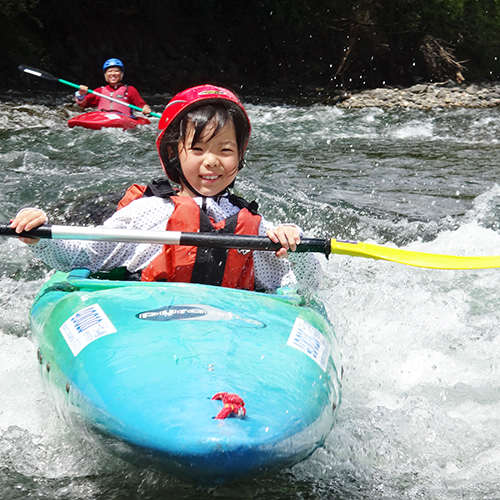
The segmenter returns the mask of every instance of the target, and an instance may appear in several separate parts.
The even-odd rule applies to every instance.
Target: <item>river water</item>
[[[452,500],[497,498],[500,490],[500,269],[475,271],[428,270],[366,259],[335,255],[324,261],[325,279],[318,295],[325,303],[341,345],[344,366],[343,397],[337,422],[323,447],[300,465],[270,476],[203,490],[163,475],[133,467],[85,443],[59,420],[42,390],[28,322],[30,303],[51,270],[33,259],[28,247],[13,239],[0,239],[0,499],[10,499],[233,499],[401,499]],[[254,127],[245,169],[240,173],[236,192],[259,202],[261,210],[271,221],[296,221],[309,236],[357,239],[411,250],[464,255],[500,255],[500,187],[496,184],[500,159],[500,115],[497,109],[445,110],[360,109],[350,110],[321,105],[303,106],[263,103],[247,106]],[[6,221],[24,206],[42,206],[56,223],[92,224],[106,215],[106,207],[131,183],[148,181],[162,174],[154,146],[156,118],[153,124],[132,131],[68,129],[65,121],[77,111],[62,105],[70,99],[68,95],[33,96],[5,94],[0,103],[0,159],[3,181],[0,187],[0,221]],[[169,96],[151,96],[157,112]]]

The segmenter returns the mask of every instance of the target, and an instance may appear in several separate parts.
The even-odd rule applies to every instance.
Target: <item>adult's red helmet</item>
[[[178,167],[172,165],[165,147],[162,147],[162,140],[171,127],[178,126],[184,116],[198,107],[210,104],[218,104],[232,110],[238,115],[245,124],[245,130],[241,141],[242,147],[241,154],[246,148],[249,140],[251,129],[250,121],[246,112],[238,97],[231,91],[222,87],[211,85],[202,85],[190,88],[179,93],[172,98],[167,105],[162,115],[158,126],[159,130],[157,135],[156,144],[162,166],[170,180],[179,183],[179,174],[177,170]]]

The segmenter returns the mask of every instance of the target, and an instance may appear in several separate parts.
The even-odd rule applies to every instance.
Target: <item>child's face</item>
[[[210,137],[215,126],[215,122],[210,122],[205,128],[198,142],[191,144],[194,136],[194,128],[193,124],[188,125],[185,143],[179,143],[178,148],[180,164],[184,175],[189,184],[200,194],[208,197],[217,195],[233,182],[238,172],[239,155],[235,131],[233,123],[229,121],[217,134],[207,141],[206,139]],[[181,189],[179,195],[196,197],[181,180]]]

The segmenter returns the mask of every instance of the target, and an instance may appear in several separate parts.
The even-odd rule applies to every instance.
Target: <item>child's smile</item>
[[[196,143],[192,144],[194,133],[194,126],[189,124],[185,143],[179,143],[179,159],[184,176],[191,187],[204,197],[216,196],[232,183],[238,171],[239,155],[235,131],[233,123],[229,121],[215,136],[211,137],[215,124],[208,124],[201,137]],[[197,196],[181,180],[181,196]]]

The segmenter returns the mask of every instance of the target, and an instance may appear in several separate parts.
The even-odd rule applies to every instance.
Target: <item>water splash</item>
[[[499,491],[500,393],[497,382],[500,347],[498,270],[468,271],[428,270],[345,256],[324,259],[325,281],[320,291],[341,342],[344,362],[343,399],[338,422],[324,446],[305,462],[282,473],[238,484],[239,498],[393,498],[443,500],[491,498]],[[296,221],[311,236],[352,238],[421,251],[463,255],[499,254],[500,191],[493,166],[500,160],[497,141],[500,125],[495,110],[345,110],[319,105],[304,107],[261,105],[248,107],[254,130],[248,157],[237,184],[238,193],[258,201],[265,216],[274,222]],[[0,411],[0,492],[9,499],[37,496],[48,498],[200,498],[198,490],[151,471],[146,471],[118,462],[83,443],[53,413],[41,389],[34,350],[29,338],[28,314],[32,298],[47,275],[47,267],[32,260],[29,249],[13,240],[0,240],[1,283],[0,348],[0,388],[4,399]],[[147,182],[161,173],[154,146],[154,127],[129,132],[69,130],[60,108],[21,104],[14,110],[0,103],[0,156],[5,174],[0,211],[5,221],[22,206],[35,204],[46,208],[55,221],[86,223],[97,208],[110,204],[114,194],[134,182]],[[201,492],[204,497],[234,498],[234,488],[227,486]]]

